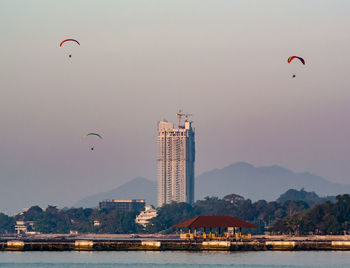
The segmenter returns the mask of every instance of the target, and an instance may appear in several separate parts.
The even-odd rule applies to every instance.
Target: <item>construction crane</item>
[[[183,116],[186,118],[186,122],[191,115],[192,117],[192,114],[188,114],[182,113],[181,109],[180,108],[178,113],[176,113],[176,117],[177,116],[179,121],[179,125],[178,125],[180,129],[181,123],[182,120],[181,120]]]

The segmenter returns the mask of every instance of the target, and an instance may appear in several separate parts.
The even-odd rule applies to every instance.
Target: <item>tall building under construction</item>
[[[192,122],[189,118],[190,114],[184,114],[180,111],[176,114],[179,120],[178,128],[174,128],[174,124],[166,121],[158,122],[158,196],[158,206],[162,206],[164,204],[168,204],[174,201],[177,202],[186,202],[192,204],[194,201],[194,173],[195,151],[195,132],[192,126]],[[184,123],[182,123],[182,117],[186,117]]]

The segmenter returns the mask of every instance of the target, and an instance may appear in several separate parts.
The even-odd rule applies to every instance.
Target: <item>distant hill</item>
[[[112,190],[87,197],[79,201],[72,206],[77,207],[97,207],[100,201],[108,199],[146,199],[146,204],[150,204],[156,206],[157,204],[157,187],[156,183],[147,179],[142,177],[138,177]]]
[[[299,189],[304,188],[311,192],[316,192],[321,196],[335,195],[347,193],[350,193],[350,185],[339,184],[328,181],[321,177],[310,173],[296,173],[279,166],[256,167],[248,163],[240,162],[221,169],[216,169],[203,173],[196,178],[195,187],[196,194],[194,200],[201,199],[207,196],[216,196],[220,198],[232,193],[238,194],[254,201],[261,200],[273,201],[280,197],[280,194],[285,192],[290,189]],[[73,207],[97,207],[100,200],[108,199],[135,199],[142,198],[146,199],[147,204],[157,205],[157,183],[144,178],[136,178],[110,191],[87,197],[77,202]]]
[[[309,192],[305,191],[303,188],[299,191],[294,189],[291,189],[286,192],[279,197],[276,201],[280,203],[283,203],[289,200],[294,201],[303,201],[309,204],[310,206],[316,204],[323,203],[327,201],[330,201],[335,202],[336,200],[335,196],[320,197],[314,192]]]
[[[234,192],[235,193],[254,200],[258,200],[263,199],[269,201],[276,200],[280,194],[290,189],[299,189],[304,188],[310,191],[314,191],[323,196],[350,193],[350,185],[339,184],[328,181],[321,177],[310,173],[296,173],[279,166],[256,167],[250,164],[243,162],[239,162],[226,167],[206,172],[197,177],[195,186],[196,192],[196,199],[201,199],[207,196],[216,196],[221,198],[226,195]]]

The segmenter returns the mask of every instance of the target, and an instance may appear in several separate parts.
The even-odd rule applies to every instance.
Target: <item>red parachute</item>
[[[63,40],[60,44],[60,48],[65,42],[71,41],[76,42],[79,46],[80,44],[77,40],[73,39],[67,39]]]
[[[73,39],[67,39],[63,40],[60,44],[60,47],[62,47],[62,45],[66,42],[74,42],[78,44],[80,47],[80,44],[77,40]],[[73,57],[72,56],[72,54],[69,54],[69,58]]]
[[[291,63],[291,61],[295,59],[299,59],[302,63],[304,66],[305,64],[305,60],[303,58],[296,56],[292,56],[290,57],[289,57],[287,61],[289,62],[287,63]]]

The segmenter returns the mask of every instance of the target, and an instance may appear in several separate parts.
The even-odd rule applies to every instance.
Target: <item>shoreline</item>
[[[212,240],[205,241],[201,240],[189,240],[179,239],[178,236],[153,234],[151,235],[139,234],[135,235],[85,234],[72,236],[60,234],[51,234],[49,235],[37,235],[29,237],[7,237],[0,238],[0,251],[180,251],[258,251],[279,250],[292,251],[335,250],[350,251],[350,236],[346,235],[340,236],[266,236],[254,236],[250,239],[245,239],[240,241]]]

